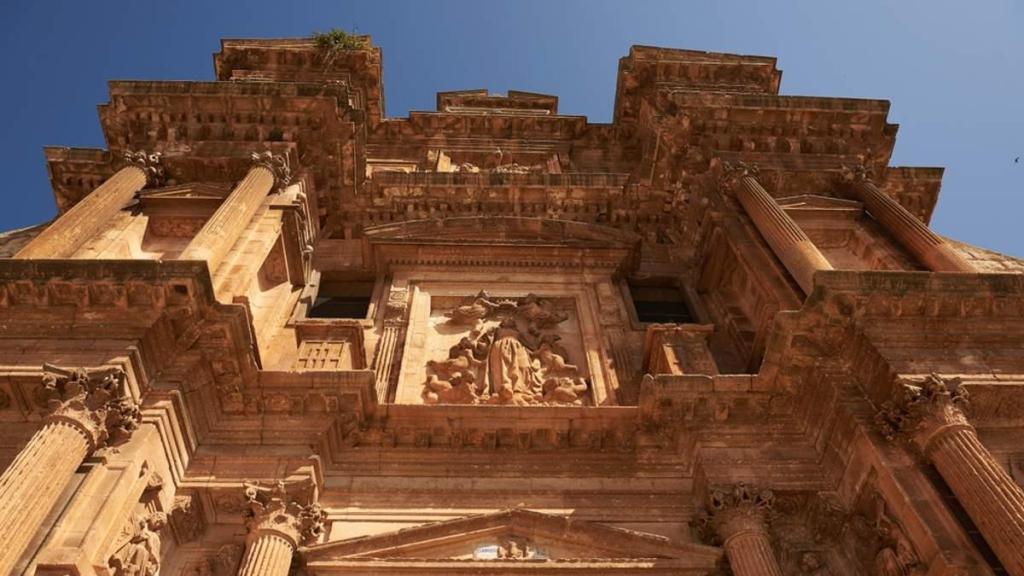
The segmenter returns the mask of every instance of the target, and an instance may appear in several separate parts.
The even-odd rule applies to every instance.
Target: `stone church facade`
[[[113,81],[99,114],[107,149],[47,148],[46,159],[59,214],[49,223],[0,236],[0,573],[68,576],[583,574],[622,575],[1024,575],[1024,262],[938,236],[928,228],[943,169],[889,166],[898,126],[887,121],[888,101],[779,95],[781,75],[774,58],[636,46],[619,63],[612,123],[560,113],[555,96],[517,91],[495,96],[482,89],[439,93],[436,110],[385,117],[381,50],[362,36],[354,46],[319,46],[310,39],[224,40],[214,59],[215,81]]]

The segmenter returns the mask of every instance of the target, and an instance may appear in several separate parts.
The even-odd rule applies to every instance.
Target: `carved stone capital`
[[[274,185],[278,192],[283,192],[284,188],[290,184],[292,178],[288,156],[281,154],[275,154],[268,150],[261,153],[253,152],[251,155],[251,159],[254,166],[261,166],[267,168],[273,173],[275,180]]]
[[[392,289],[389,293],[384,312],[384,324],[387,326],[401,326],[405,324],[407,320],[408,302],[408,289]]]
[[[45,407],[46,415],[45,421],[62,421],[73,425],[85,435],[90,444],[90,452],[109,444],[116,444],[126,442],[141,421],[141,413],[137,405],[127,392],[124,371],[119,368],[111,368],[89,371],[82,369],[66,369],[44,364],[44,373],[37,403]]]
[[[315,500],[315,496],[310,482],[287,485],[283,482],[278,482],[271,485],[261,485],[257,483],[245,483],[244,494],[247,508],[244,513],[246,527],[252,538],[265,533],[275,533],[289,541],[294,548],[316,542],[323,533],[326,513]]]
[[[717,487],[709,490],[706,506],[706,516],[703,520],[706,527],[711,529],[704,535],[708,540],[726,542],[737,535],[750,532],[766,533],[773,509],[775,500],[774,493],[768,489],[757,490],[741,482],[731,487]]]
[[[841,168],[841,177],[844,182],[848,184],[865,183],[873,183],[873,171],[869,164],[864,163],[855,165],[843,165]]]
[[[944,432],[958,429],[971,428],[965,413],[969,404],[967,391],[961,387],[960,378],[942,378],[934,373],[921,379],[905,379],[898,381],[891,400],[884,403],[876,416],[876,421],[885,437],[891,441],[899,438],[911,441],[916,447],[924,452],[935,437]]]
[[[159,186],[163,184],[166,176],[164,168],[162,164],[162,153],[147,153],[143,151],[136,151],[126,150],[123,156],[123,160],[126,165],[136,167],[142,170],[147,179],[146,186]]]
[[[759,175],[759,167],[755,164],[750,164],[743,162],[734,162],[723,161],[721,164],[721,171],[719,177],[719,185],[721,189],[728,191],[734,190],[736,186],[742,178],[748,177],[755,178]]]

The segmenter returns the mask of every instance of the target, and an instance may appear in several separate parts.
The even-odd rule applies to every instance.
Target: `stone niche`
[[[603,405],[615,404],[615,378],[599,335],[593,295],[586,285],[524,283],[425,283],[413,284],[409,323],[396,401],[405,404],[454,404],[540,406]]]

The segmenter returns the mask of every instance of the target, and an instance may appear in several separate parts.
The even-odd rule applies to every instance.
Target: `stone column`
[[[869,170],[864,166],[851,167],[843,167],[844,178],[850,183],[855,196],[864,204],[865,209],[911,254],[929,269],[936,272],[976,272],[974,268],[944,240],[935,234],[920,220],[894,199],[880,190],[871,179]]]
[[[238,574],[242,576],[287,576],[295,550],[301,545],[313,543],[323,534],[326,514],[316,502],[315,486],[310,482],[297,486],[279,482],[271,486],[249,483],[245,486],[245,496],[248,506],[246,525],[249,535],[244,556]]]
[[[15,259],[69,258],[86,242],[103,230],[120,210],[124,208],[138,192],[148,185],[157,185],[163,179],[163,169],[160,163],[160,154],[149,154],[129,151],[124,154],[125,166],[119,170],[52,223],[18,252]]]
[[[728,489],[711,489],[708,499],[706,525],[711,528],[711,540],[722,544],[733,573],[737,576],[782,576],[782,572],[774,555],[767,526],[775,497],[770,490],[754,491],[742,483]]]
[[[229,195],[191,241],[179,257],[182,260],[205,260],[212,275],[214,273],[259,209],[267,195],[275,188],[282,190],[291,180],[290,170],[286,156],[275,155],[268,151],[261,154],[257,153],[252,154],[253,165],[243,179],[237,184]]]
[[[804,292],[809,294],[813,287],[813,273],[818,270],[833,270],[831,265],[802,230],[756,180],[757,168],[741,163],[733,164],[723,163],[724,175],[722,184],[725,189],[731,190],[745,211],[776,255],[782,262]]]
[[[968,404],[967,391],[961,388],[959,379],[945,379],[933,374],[922,379],[904,380],[897,382],[893,400],[885,403],[876,419],[888,439],[901,438],[910,441],[912,445],[931,461],[1010,574],[1024,574],[1024,492],[982,444],[964,412]]]
[[[75,471],[89,454],[108,443],[124,442],[141,420],[141,413],[125,391],[125,373],[117,368],[88,373],[83,370],[66,370],[47,367],[38,401],[45,401],[48,412],[41,427],[0,478],[0,564],[0,574],[9,574],[65,490]]]
[[[377,344],[373,364],[375,375],[375,385],[378,402],[387,402],[390,391],[391,382],[400,362],[407,322],[408,294],[407,288],[392,286],[384,312],[383,326],[381,336]]]

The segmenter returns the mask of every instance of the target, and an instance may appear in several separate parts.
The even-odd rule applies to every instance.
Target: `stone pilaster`
[[[723,178],[721,183],[723,188],[732,192],[765,240],[805,293],[810,293],[813,287],[813,273],[818,270],[832,270],[832,266],[803,231],[760,184],[756,178],[758,168],[741,163],[733,164],[723,162]]]
[[[108,443],[124,441],[136,428],[141,418],[138,408],[126,393],[124,372],[116,368],[89,373],[83,370],[64,370],[47,366],[39,400],[45,401],[48,409],[43,424],[0,478],[0,564],[0,574],[9,573],[41,526],[67,486],[75,471],[89,454]]]
[[[1009,573],[1024,574],[1024,492],[982,444],[964,412],[968,404],[967,392],[961,388],[959,379],[944,379],[934,374],[920,380],[907,380],[899,382],[892,401],[886,403],[877,418],[887,438],[904,438],[932,462]]]
[[[769,490],[756,491],[742,483],[728,489],[718,488],[710,490],[707,506],[708,516],[706,520],[716,541],[721,542],[733,573],[737,576],[783,576],[774,554],[768,530],[769,518],[774,501],[774,494]]]
[[[199,231],[179,257],[183,260],[205,260],[212,275],[258,211],[267,195],[274,189],[282,190],[290,181],[291,175],[287,157],[265,152],[252,154],[253,165],[248,172]]]
[[[69,258],[84,244],[103,230],[113,217],[129,203],[138,192],[148,185],[156,185],[164,178],[160,154],[149,154],[129,151],[124,154],[124,166],[52,223],[18,252],[14,257],[20,259]]]
[[[245,520],[249,536],[238,576],[287,576],[294,552],[301,545],[314,543],[323,532],[326,515],[316,502],[315,488],[310,483],[299,486],[289,486],[281,481],[271,486],[263,486],[256,484],[246,484],[245,495],[248,506]]]
[[[912,255],[931,270],[937,272],[975,272],[976,270],[947,243],[933,232],[920,220],[894,199],[880,190],[873,182],[868,168],[864,166],[843,168],[844,179],[850,184],[856,198],[863,203],[866,210]]]
[[[396,372],[400,363],[402,348],[405,336],[408,312],[408,290],[404,288],[392,287],[389,293],[388,300],[385,306],[382,332],[376,348],[373,365],[375,373],[377,398],[379,402],[387,402],[391,387],[391,383],[397,376]]]

